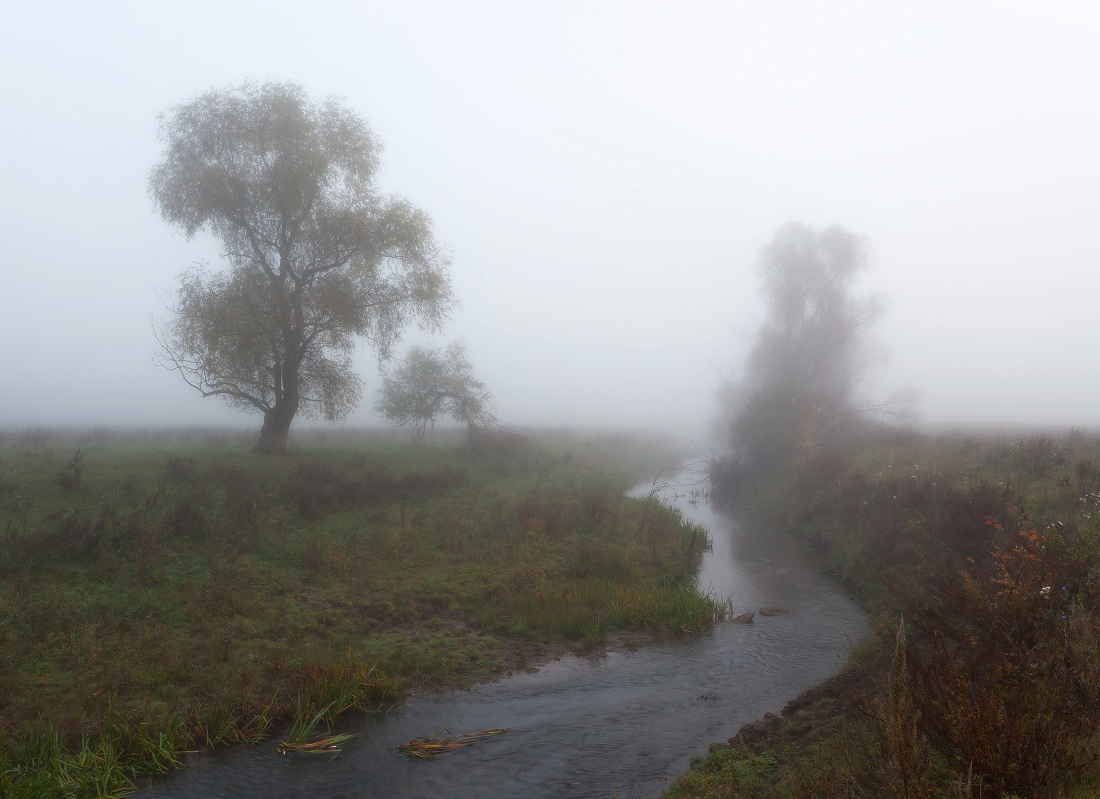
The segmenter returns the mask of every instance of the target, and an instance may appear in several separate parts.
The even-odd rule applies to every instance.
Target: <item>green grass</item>
[[[544,436],[518,455],[469,455],[453,442],[418,447],[377,436],[299,438],[289,458],[252,456],[248,443],[226,436],[113,437],[105,434],[60,436],[39,432],[0,435],[0,727],[4,738],[0,786],[11,795],[74,796],[125,790],[135,774],[176,764],[165,752],[259,739],[277,719],[330,717],[347,708],[380,706],[400,699],[410,682],[462,685],[499,673],[518,659],[522,639],[596,647],[610,629],[643,628],[676,632],[701,630],[729,609],[719,598],[700,595],[691,578],[707,535],[660,503],[625,497],[623,489],[677,461],[680,453],[661,442],[625,437]]]
[[[718,745],[712,746],[707,755],[693,758],[691,771],[680,780],[667,794],[671,797],[703,795],[710,796],[729,796],[735,790],[750,796],[766,786],[770,777],[776,770],[778,765],[775,757],[769,754],[758,754],[745,748],[733,748]]]

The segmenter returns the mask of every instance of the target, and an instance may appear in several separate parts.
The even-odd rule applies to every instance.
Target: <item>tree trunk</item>
[[[479,443],[480,431],[471,412],[468,399],[463,398],[461,404],[461,411],[467,423],[467,439],[466,446],[470,449],[475,449]]]
[[[285,455],[290,426],[294,414],[277,408],[269,413],[265,413],[259,439],[253,451],[260,454],[275,455]]]

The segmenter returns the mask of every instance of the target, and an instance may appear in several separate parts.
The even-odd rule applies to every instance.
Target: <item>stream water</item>
[[[801,555],[793,539],[771,532],[748,529],[701,501],[691,502],[691,485],[671,481],[663,496],[688,517],[710,528],[714,548],[703,557],[698,580],[701,588],[732,597],[735,613],[779,605],[788,614],[756,618],[752,624],[718,624],[712,632],[695,637],[661,641],[632,652],[613,653],[605,657],[567,657],[533,672],[462,691],[408,700],[404,713],[362,714],[344,719],[341,728],[359,730],[338,759],[277,755],[274,741],[188,756],[187,767],[141,795],[161,797],[288,799],[357,799],[369,797],[642,797],[659,795],[712,741],[722,741],[767,711],[777,712],[787,701],[840,669],[849,647],[869,630],[865,614],[842,590]],[[456,734],[495,728],[511,728],[510,732],[433,761],[413,761],[393,751],[399,743],[446,728]],[[644,494],[651,486],[646,482],[633,493]]]

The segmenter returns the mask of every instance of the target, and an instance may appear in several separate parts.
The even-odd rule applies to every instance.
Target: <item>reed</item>
[[[504,728],[464,734],[456,736],[448,730],[441,730],[429,736],[417,738],[397,746],[395,750],[412,759],[436,759],[459,749],[468,747],[511,730]]]
[[[299,697],[298,710],[288,735],[278,743],[276,750],[282,754],[328,754],[336,758],[342,751],[339,745],[356,736],[354,732],[335,734],[328,732],[314,735],[314,730],[323,719],[330,719],[338,712],[336,700],[320,708],[310,719],[309,715],[311,702],[303,697]]]
[[[0,796],[12,799],[80,799],[84,797],[121,797],[135,790],[134,779],[142,774],[165,773],[182,765],[179,756],[184,739],[179,719],[173,719],[162,729],[155,731],[144,725],[126,725],[118,721],[99,737],[83,737],[75,749],[65,748],[56,731],[22,735],[15,741],[0,740]],[[18,753],[13,759],[8,754],[13,750]]]

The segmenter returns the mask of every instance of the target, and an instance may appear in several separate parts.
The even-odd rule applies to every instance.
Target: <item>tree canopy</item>
[[[866,246],[863,238],[835,226],[819,232],[800,223],[791,223],[778,231],[770,244],[763,250],[758,266],[767,312],[748,362],[747,378],[755,384],[786,385],[800,392],[811,393],[839,414],[863,375],[866,364],[866,334],[882,314],[883,298],[877,295],[860,297],[853,294],[854,281],[868,265]]]
[[[767,313],[748,359],[742,381],[725,385],[722,396],[729,425],[730,443],[735,456],[760,469],[789,457],[796,450],[813,451],[859,416],[860,410],[852,400],[868,366],[868,332],[883,312],[883,299],[878,295],[859,296],[854,293],[854,283],[869,261],[864,239],[836,226],[821,231],[793,222],[780,229],[762,252],[757,266]]]
[[[480,431],[495,425],[490,405],[491,396],[484,383],[475,377],[464,344],[454,341],[445,350],[415,345],[383,381],[376,403],[376,409],[395,425],[411,425],[421,439],[439,418],[467,424],[467,441],[473,443]]]
[[[351,366],[357,340],[366,339],[382,361],[389,358],[404,329],[413,322],[436,332],[454,306],[448,273],[449,259],[434,240],[429,216],[403,198],[381,194],[375,184],[381,145],[363,118],[332,98],[313,102],[298,83],[246,83],[231,89],[207,92],[161,115],[158,135],[165,152],[150,174],[150,195],[163,218],[190,237],[205,231],[221,239],[227,270],[214,272],[204,265],[183,274],[168,320],[157,330],[161,361],[204,396],[220,396],[232,406],[265,415],[257,451],[282,453],[295,415],[342,419],[361,399],[361,382]]]

